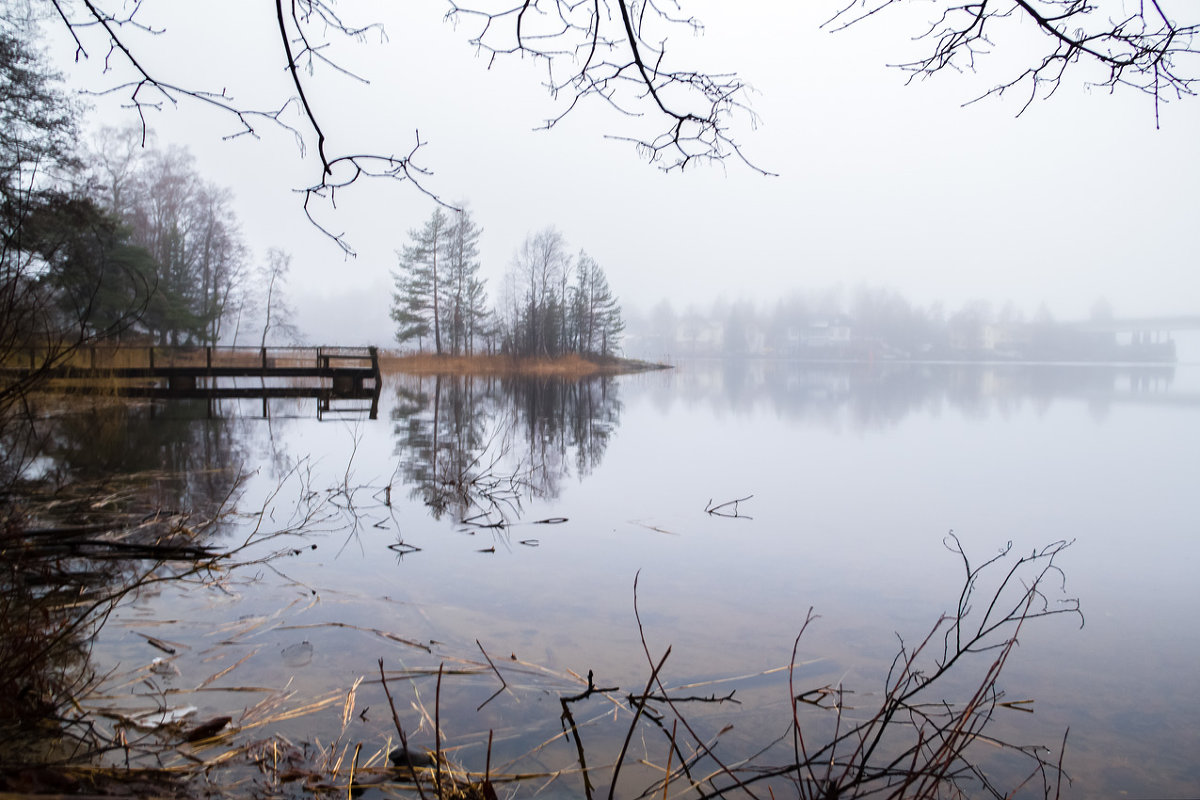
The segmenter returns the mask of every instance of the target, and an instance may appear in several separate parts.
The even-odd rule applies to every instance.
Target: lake
[[[660,658],[662,687],[680,699],[677,711],[652,701],[629,740],[616,794],[636,798],[684,759],[697,775],[781,763],[793,749],[791,696],[829,687],[801,707],[807,749],[875,713],[898,650],[919,645],[942,614],[955,612],[965,577],[964,559],[946,546],[957,541],[974,568],[1011,544],[1011,554],[981,577],[972,613],[979,613],[1014,559],[1063,541],[1043,588],[1052,609],[1076,597],[1081,611],[1026,620],[997,684],[1003,692],[987,733],[1013,745],[1047,745],[1054,761],[1067,729],[1062,797],[1193,798],[1200,784],[1199,590],[1194,575],[1200,541],[1200,367],[792,363],[746,362],[683,363],[672,370],[575,382],[386,375],[378,419],[333,410],[319,418],[309,401],[272,401],[267,419],[258,401],[223,401],[211,419],[203,402],[108,408],[69,417],[53,454],[61,471],[83,479],[115,470],[163,470],[154,485],[165,507],[189,509],[223,547],[260,537],[238,556],[259,563],[155,585],[126,600],[109,618],[92,648],[92,667],[109,677],[91,706],[116,717],[156,708],[230,715],[239,729],[226,748],[279,732],[307,753],[386,752],[397,736],[378,661],[411,746],[432,748],[436,728],[453,763],[521,780],[496,785],[502,796],[605,794],[631,722],[629,694],[643,693]],[[985,652],[938,683],[950,703],[967,700],[994,655]],[[978,761],[1002,789],[1024,772],[1015,760],[980,739]],[[787,776],[751,785],[757,796],[782,796]]]

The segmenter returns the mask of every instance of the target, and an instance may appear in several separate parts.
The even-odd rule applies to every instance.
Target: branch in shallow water
[[[711,498],[706,505],[705,512],[710,515],[728,518],[753,519],[753,518],[739,513],[739,504],[753,498],[754,495],[750,495],[713,506]],[[733,510],[727,510],[731,505]]]

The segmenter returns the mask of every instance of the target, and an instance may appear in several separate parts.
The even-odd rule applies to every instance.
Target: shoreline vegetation
[[[1019,555],[1009,546],[982,562],[972,561],[952,532],[944,540],[963,577],[958,602],[918,639],[902,640],[879,693],[807,678],[799,654],[806,631],[818,618],[811,608],[792,641],[790,661],[741,678],[782,675],[775,687],[787,705],[771,704],[779,724],[761,729],[738,714],[744,695],[705,693],[727,679],[680,686],[666,667],[673,645],[654,641],[643,624],[636,573],[631,600],[647,679],[624,685],[550,664],[494,657],[476,639],[478,654],[339,619],[321,624],[380,636],[374,651],[378,681],[368,659],[351,660],[358,679],[307,693],[227,677],[261,651],[244,648],[267,631],[291,629],[283,608],[269,617],[247,617],[231,630],[222,623],[220,641],[149,636],[124,670],[95,671],[87,643],[124,599],[143,588],[182,580],[193,591],[225,591],[268,563],[300,553],[310,531],[303,526],[257,531],[257,539],[293,542],[263,558],[244,546],[224,551],[205,545],[204,536],[229,508],[197,520],[181,514],[139,524],[140,509],[130,508],[103,534],[95,516],[85,520],[89,542],[109,549],[74,553],[79,538],[57,545],[58,533],[25,530],[17,537],[24,568],[40,564],[74,582],[89,604],[57,607],[47,616],[27,615],[6,661],[0,705],[8,704],[0,757],[0,795],[152,795],[163,798],[349,796],[368,791],[424,800],[488,800],[538,796],[549,786],[555,794],[588,799],[692,793],[702,799],[791,795],[807,800],[904,795],[919,800],[951,796],[1010,797],[1025,788],[1028,796],[1057,797],[1069,777],[1061,765],[1067,737],[1056,747],[1019,744],[990,729],[1004,709],[1030,713],[1031,697],[1008,698],[998,681],[1024,627],[1056,616],[1082,617],[1077,600],[1066,596],[1058,556],[1072,543],[1061,540]],[[547,715],[525,720],[525,731],[492,727],[508,708],[548,699]],[[263,695],[259,702],[202,700],[205,690]],[[192,672],[191,664],[210,677],[162,690],[157,682]],[[734,735],[734,722],[766,735]],[[107,569],[78,571],[81,558]],[[118,553],[151,565],[138,570]],[[17,598],[36,607],[37,599],[28,592]],[[479,715],[494,700],[497,710]]]
[[[674,368],[670,365],[640,360],[605,356],[586,357],[574,354],[554,358],[520,357],[515,358],[504,355],[447,356],[424,353],[399,353],[392,351],[381,351],[379,359],[383,371],[392,371],[418,375],[464,375],[581,378],[604,375],[619,375]]]

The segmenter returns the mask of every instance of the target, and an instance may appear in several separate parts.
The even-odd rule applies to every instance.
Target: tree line
[[[29,27],[0,25],[0,361],[21,352],[24,364],[44,373],[80,345],[130,340],[161,345],[199,345],[238,340],[262,329],[256,343],[266,344],[267,336],[291,336],[282,289],[290,257],[282,251],[272,251],[264,262],[256,265],[242,237],[229,190],[205,181],[187,149],[148,145],[140,129],[104,129],[88,144],[81,134],[81,109],[61,88],[58,76],[42,62]],[[14,379],[0,388],[6,400],[23,390],[28,382]]]
[[[665,299],[646,312],[630,315],[630,351],[642,358],[763,356],[826,359],[964,359],[1101,360],[1119,357],[1136,360],[1172,360],[1175,348],[1169,343],[1118,343],[1116,334],[1101,324],[1093,326],[1058,322],[1045,304],[1029,315],[1010,302],[996,304],[977,298],[952,311],[940,303],[923,306],[912,302],[892,288],[861,286],[848,292],[840,288],[793,292],[767,304],[757,305],[747,300],[716,300],[707,309],[691,306],[680,311]],[[1101,297],[1091,306],[1088,322],[1103,323],[1114,318],[1112,306]]]
[[[94,332],[124,339],[132,336],[161,345],[214,345],[220,342],[265,344],[269,341],[292,340],[298,336],[283,292],[292,257],[281,248],[269,248],[264,259],[255,259],[243,239],[230,190],[205,180],[189,150],[173,145],[163,148],[144,143],[138,129],[103,128],[82,155],[84,169],[75,187],[76,202],[90,205],[96,214],[105,216],[124,247],[134,254],[124,272],[102,270],[90,277],[93,282],[116,284],[95,307],[103,323],[128,305],[129,282],[146,289],[135,315],[124,325],[110,330],[97,326]]]
[[[583,250],[573,257],[562,234],[550,227],[527,236],[514,255],[502,282],[498,304],[489,307],[484,279],[480,277],[479,239],[483,231],[465,206],[455,210],[436,208],[422,227],[409,231],[409,242],[397,253],[399,264],[393,272],[394,290],[391,311],[397,343],[439,355],[506,354],[515,357],[559,357],[570,354],[607,357],[619,351],[624,327],[620,307],[602,267]]]

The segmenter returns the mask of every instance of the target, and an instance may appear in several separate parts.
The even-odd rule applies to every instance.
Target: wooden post
[[[152,369],[154,368],[154,346],[152,345],[148,348],[149,360],[149,368]]]
[[[382,384],[378,355],[378,349],[374,346],[369,346],[374,383],[374,391],[371,400],[371,404],[369,418],[373,420],[377,419],[379,400],[381,392]]]

